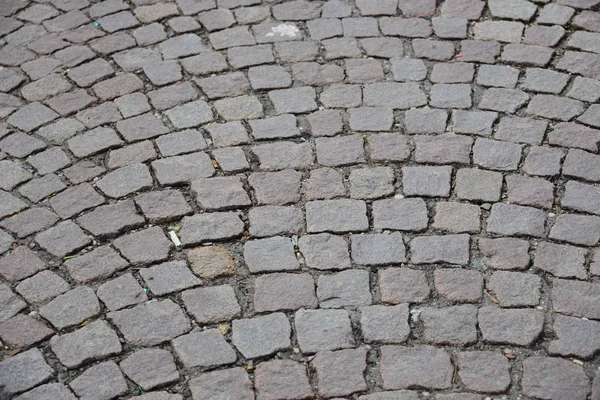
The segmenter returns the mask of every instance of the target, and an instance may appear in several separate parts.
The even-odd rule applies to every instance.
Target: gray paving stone
[[[275,274],[262,275],[256,278],[254,285],[254,311],[259,312],[271,311],[294,310],[302,308],[313,308],[317,307],[318,303],[314,288],[314,280],[312,276],[308,274],[301,274],[279,273]]]
[[[310,126],[311,135],[316,137],[321,136],[333,136],[343,131],[343,121],[340,112],[336,110],[320,110],[322,111],[317,111],[307,116],[307,120]]]
[[[46,146],[44,142],[32,136],[22,133],[15,133],[3,138],[0,142],[0,149],[5,152],[15,157],[23,158],[36,151],[44,149]]]
[[[478,71],[477,78],[477,83],[484,86],[500,87],[509,88],[513,88],[516,86],[519,76],[520,71],[516,68],[508,66],[490,65],[481,65]]]
[[[546,47],[534,45],[516,44],[509,44],[504,47],[501,58],[504,61],[510,64],[518,64],[535,66],[540,67],[544,67],[548,65],[554,53],[553,49]]]
[[[506,177],[507,189],[507,200],[511,203],[533,206],[543,208],[551,208],[553,204],[554,186],[547,180],[540,178],[526,177],[518,175],[511,175]]]
[[[395,304],[406,303],[420,303],[429,297],[430,291],[429,285],[426,277],[423,271],[406,268],[393,267],[385,269],[379,270],[379,283],[381,292],[381,301],[387,303]]]
[[[181,260],[167,262],[140,270],[140,275],[150,289],[155,295],[160,296],[196,286],[200,284],[201,280],[194,275],[187,266],[187,262]]]
[[[189,321],[179,306],[168,299],[149,303],[141,304],[131,308],[118,311],[114,311],[107,314],[108,319],[118,328],[125,338],[126,342],[136,346],[150,346],[162,343],[170,340],[182,334],[187,333],[191,329]]]
[[[500,120],[495,136],[496,139],[511,141],[521,143],[528,143],[534,145],[540,145],[544,138],[548,126],[548,122],[532,119],[533,118],[513,117],[503,117]]]
[[[218,147],[228,146],[232,146],[249,143],[250,139],[245,127],[240,121],[233,121],[222,124],[212,123],[205,126],[205,128],[210,134],[214,145]]]
[[[300,348],[303,353],[316,353],[328,350],[335,350],[353,347],[354,341],[349,315],[346,310],[303,310],[296,311],[294,320],[297,333],[298,341]]]
[[[524,43],[535,45],[546,46],[554,46],[562,39],[565,34],[564,28],[557,26],[545,27],[547,26],[532,26],[525,29]]]
[[[531,175],[548,176],[555,176],[560,172],[561,166],[561,159],[563,155],[561,150],[543,146],[532,146],[529,151],[525,159],[522,167],[525,172]]]
[[[6,345],[16,348],[27,348],[54,335],[54,331],[48,327],[38,319],[24,314],[19,314],[14,317],[0,324],[0,332]]]
[[[158,223],[179,218],[192,213],[192,209],[187,202],[184,197],[180,192],[173,190],[166,190],[162,191],[156,191],[140,194],[134,198],[136,204],[141,210],[145,217],[152,223]]]
[[[225,396],[242,400],[252,400],[254,396],[252,383],[248,377],[247,372],[242,368],[233,368],[203,373],[198,377],[191,380],[189,384],[190,390],[195,398],[202,400],[207,400],[217,398],[217,396]]]
[[[438,167],[424,166],[418,167],[402,167],[402,176],[403,191],[405,195],[412,196],[449,197],[450,192],[452,167],[446,166]]]
[[[256,372],[256,388],[258,399],[272,399],[289,397],[290,398],[303,398],[312,396],[312,390],[308,380],[306,366],[290,360],[273,360],[265,363],[261,363]]]
[[[250,87],[250,83],[242,72],[234,72],[227,74],[221,75],[198,79],[196,81],[208,98],[213,99],[228,97],[239,96],[244,94]]]
[[[427,37],[431,35],[433,31],[430,22],[424,19],[418,18],[381,17],[379,21],[381,32],[386,36],[395,36],[417,38]]]
[[[76,368],[87,362],[106,358],[113,355],[118,354],[122,351],[122,346],[116,333],[107,323],[102,320],[97,320],[89,324],[72,332],[52,337],[50,341],[50,345],[52,350],[60,362],[69,369]]]
[[[250,198],[244,189],[242,181],[236,177],[215,177],[213,178],[194,180],[191,185],[191,189],[196,195],[196,200],[202,208],[210,210],[219,210],[231,208],[235,208],[249,206],[252,204]]]
[[[239,172],[244,171],[250,168],[250,164],[248,163],[246,155],[241,147],[227,147],[229,148],[224,148],[213,150],[212,154],[215,160],[218,164],[221,169],[225,172]]]
[[[600,160],[599,156],[577,149],[570,149],[563,163],[563,173],[568,176],[579,178],[593,182],[597,182],[600,178],[596,172],[596,168]]]
[[[56,223],[60,218],[53,212],[45,208],[33,208],[21,212],[0,222],[0,226],[22,238],[26,237],[34,233],[47,229]]]
[[[516,89],[492,88],[485,91],[477,107],[481,109],[510,113],[513,113],[528,101],[529,97],[526,93]]]
[[[16,295],[13,292],[7,285],[3,284],[0,287],[0,304],[2,307],[0,315],[0,322],[4,322],[8,320],[16,315],[23,309],[28,305]]]
[[[51,322],[53,326],[60,330],[66,327],[77,325],[86,320],[99,314],[100,312],[100,305],[94,291],[90,287],[81,286],[71,290],[63,294],[58,296],[53,300],[40,308],[40,315]]]
[[[52,368],[47,364],[41,352],[37,349],[32,349],[16,355],[0,362],[1,379],[3,390],[8,395],[15,394],[29,389],[50,379],[54,372]]]
[[[456,268],[439,268],[434,271],[434,281],[436,290],[441,297],[454,302],[465,303],[477,302],[482,299],[484,282],[481,273],[477,271]]]
[[[461,39],[467,37],[467,28],[468,20],[464,18],[451,18],[433,17],[432,20],[433,28],[434,32],[438,37],[446,39]]]
[[[410,333],[410,327],[408,323],[409,315],[409,309],[407,303],[395,306],[374,305],[360,308],[361,316],[360,322],[363,335],[367,342],[394,343],[402,343],[407,339]]]
[[[253,67],[248,70],[248,76],[252,88],[256,90],[265,89],[270,89],[285,88],[291,86],[292,82],[290,74],[281,66],[270,66],[259,66]]]
[[[500,42],[514,43],[518,43],[521,41],[521,37],[523,33],[524,26],[521,22],[501,21],[484,21],[475,24],[474,29],[474,35],[475,39],[484,40],[496,40]]]
[[[523,239],[501,238],[495,239],[481,238],[478,241],[479,250],[483,256],[483,263],[490,268],[499,269],[524,269],[530,264],[529,247],[529,243]]]
[[[320,308],[354,307],[372,304],[372,297],[369,291],[369,275],[367,271],[363,270],[346,270],[330,275],[321,275],[318,280],[317,285],[317,296],[319,300]]]
[[[342,175],[336,170],[329,168],[320,168],[311,171],[308,179],[304,183],[305,196],[307,200],[330,199],[337,197],[344,196],[346,192],[343,182]]]
[[[346,136],[339,136],[332,138],[320,138],[316,139],[317,160],[321,165],[330,166],[340,166],[357,163],[364,162],[364,139],[358,135],[348,135]]]
[[[303,85],[312,86],[322,85],[340,82],[344,79],[344,69],[341,67],[334,64],[326,64],[322,65],[314,62],[306,62],[302,63],[298,63],[292,66],[292,74],[296,82]]]
[[[480,210],[478,206],[474,205],[455,202],[437,202],[435,209],[435,215],[432,227],[443,230],[455,233],[470,232],[478,232],[480,229]]]
[[[492,210],[487,222],[487,232],[505,235],[523,235],[539,237],[543,236],[546,217],[545,212],[533,208],[516,205],[497,203],[492,206]]]
[[[467,388],[481,392],[490,393],[502,393],[506,391],[510,385],[511,381],[510,374],[510,365],[506,357],[498,353],[490,351],[470,351],[458,353],[459,376]]]
[[[148,390],[176,381],[179,377],[179,373],[173,357],[169,351],[162,349],[155,348],[153,349],[140,349],[130,355],[119,364],[122,372],[144,390]]]
[[[342,35],[342,24],[339,19],[329,18],[321,18],[313,20],[307,22],[307,27],[309,31],[310,35],[313,40],[320,40]]]
[[[359,107],[362,101],[362,91],[359,85],[355,85],[335,84],[323,89],[319,97],[320,101],[328,108],[338,108]]]
[[[477,339],[477,331],[476,327],[477,319],[477,308],[472,305],[458,305],[460,306],[442,307],[444,308],[427,307],[421,312],[420,317],[424,326],[424,337],[427,341],[437,344],[464,345],[474,343]]]
[[[563,121],[568,121],[581,114],[584,110],[583,103],[577,100],[569,99],[551,95],[535,95],[530,102],[525,113],[535,115],[551,119],[557,119]]]
[[[351,236],[352,259],[358,264],[367,265],[380,265],[401,263],[406,262],[405,247],[401,233],[396,232],[388,235],[384,234],[354,235]]]
[[[597,201],[597,188],[594,186],[573,181],[568,181],[565,186],[565,193],[561,201],[561,206],[565,208],[569,208],[580,211],[587,212],[598,215],[600,212]]]
[[[600,236],[596,234],[596,230],[600,223],[600,219],[594,216],[590,216],[564,213],[557,217],[548,237],[554,239],[566,241],[574,244],[585,245],[592,245],[598,242]]]
[[[427,104],[427,99],[424,93],[416,83],[393,83],[374,83],[365,85],[363,92],[363,96],[364,106],[385,107],[400,109],[407,109],[420,106]]]
[[[411,261],[416,264],[441,263],[446,263],[462,265],[468,264],[469,260],[469,235],[463,234],[458,235],[432,236],[420,236],[411,240],[409,244],[411,252]]]
[[[270,238],[254,240],[247,242],[244,246],[244,259],[246,264],[251,272],[258,272],[288,270],[299,269],[299,264],[296,258],[293,245],[290,239],[283,237],[273,237]]]
[[[352,18],[346,18],[342,19],[342,24],[345,37],[364,37],[379,36],[378,22],[377,19],[370,17],[356,17]]]
[[[9,193],[4,191],[0,191],[0,199],[2,200],[1,204],[0,213],[0,218],[3,218],[7,216],[11,215],[24,209],[27,207],[27,203],[14,196]]]
[[[597,301],[598,285],[594,283],[583,282],[570,280],[558,279],[555,278],[552,282],[552,299],[554,308],[557,312],[578,317],[591,318],[596,319],[598,314],[595,308],[597,305]]]
[[[485,306],[479,309],[478,318],[478,324],[482,334],[484,342],[491,343],[510,344],[520,346],[529,346],[539,337],[543,330],[544,322],[544,315],[541,311],[533,309],[503,309],[493,306]]]
[[[592,102],[590,103],[596,102],[600,99],[600,95],[598,91],[600,90],[600,81],[594,79],[582,77],[577,76],[574,80],[571,88],[567,94],[567,96],[583,101]]]
[[[234,363],[238,357],[218,329],[208,329],[203,331],[194,331],[188,334],[180,336],[171,342],[177,357],[183,364],[187,368],[197,367],[210,368]]]
[[[168,258],[169,252],[172,244],[165,236],[160,227],[151,227],[132,233],[120,237],[114,240],[113,244],[126,259],[133,264],[144,264],[158,261],[162,261]]]
[[[587,274],[584,265],[587,252],[585,249],[567,245],[563,245],[547,242],[543,242],[538,245],[536,250],[533,267],[548,272],[557,277],[570,278],[587,279]]]
[[[210,32],[222,29],[227,28],[234,24],[235,20],[232,12],[227,9],[223,9],[219,8],[219,9],[212,10],[203,12],[198,15],[199,20],[202,24],[206,30]]]
[[[357,199],[371,199],[388,196],[394,192],[394,171],[389,167],[374,167],[372,168],[364,168],[352,170],[349,177],[350,187],[350,197]]]
[[[147,300],[147,296],[145,292],[134,277],[129,272],[117,278],[110,280],[98,287],[97,291],[97,295],[99,298],[110,311],[115,311],[130,305],[132,305],[143,302]]]
[[[0,189],[2,189],[10,191],[16,186],[31,179],[33,174],[22,167],[20,163],[15,162],[7,160],[2,160],[0,163]]]
[[[554,322],[554,330],[558,338],[550,342],[547,346],[549,353],[553,355],[560,355],[564,356],[573,355],[583,358],[589,358],[596,351],[597,345],[597,340],[600,326],[597,321],[591,321],[568,316],[556,315]]]
[[[574,9],[570,7],[558,4],[552,3],[544,6],[540,11],[536,20],[539,24],[550,24],[563,25],[567,23],[575,13]]]
[[[61,383],[48,383],[39,386],[23,394],[18,397],[19,400],[42,400],[50,398],[54,399],[63,400],[73,400],[77,398],[71,392],[68,387]]]
[[[506,307],[515,307],[538,306],[540,299],[540,293],[542,282],[541,278],[536,275],[517,272],[501,271],[495,271],[489,279],[486,286],[495,296],[501,306]]]
[[[58,114],[53,111],[49,108],[39,103],[33,103],[21,108],[10,116],[7,120],[8,123],[25,132],[29,132],[41,126],[58,118]]]
[[[62,278],[53,272],[45,270],[38,273],[33,276],[23,280],[16,286],[16,290],[28,303],[42,303],[52,299],[59,295],[64,293],[70,289],[70,285]]]
[[[294,170],[286,170],[278,172],[254,173],[248,178],[248,182],[254,191],[254,195],[259,205],[265,204],[282,205],[290,203],[294,203],[300,200],[300,188],[302,175],[298,172]]]
[[[579,366],[574,365],[566,360],[548,357],[534,356],[527,359],[523,362],[523,390],[524,394],[539,397],[552,397],[559,398],[565,396],[580,399],[584,399],[589,392],[589,379],[584,372]],[[562,382],[569,382],[575,388],[566,392]],[[544,376],[551,377],[551,380],[539,380]]]
[[[290,339],[291,331],[291,326],[285,314],[281,313],[275,313],[256,317],[250,319],[237,319],[232,322],[232,341],[235,347],[241,352],[243,356],[249,359],[270,355],[278,351],[288,349],[291,345]],[[260,331],[260,336],[255,335]]]
[[[229,321],[241,314],[241,309],[232,286],[226,285],[206,287],[188,290],[182,293],[182,298],[187,310],[194,318],[199,323],[205,324],[225,321]]]
[[[164,158],[153,161],[151,165],[157,180],[163,186],[180,184],[185,183],[199,179],[211,177],[216,172],[209,156],[203,152],[196,152],[185,155],[182,155]]]
[[[114,169],[129,165],[141,163],[155,159],[157,155],[152,142],[148,140],[140,142],[116,150],[110,151],[106,164],[109,169]]]
[[[215,240],[221,240],[233,238],[241,235],[244,229],[244,224],[239,217],[237,213],[233,212],[222,212],[218,213],[203,214],[184,217],[181,222],[181,230],[179,234],[181,241],[184,246],[200,244],[204,242],[209,242]]]
[[[367,143],[370,151],[369,156],[372,161],[401,161],[406,160],[409,156],[409,150],[406,136],[393,133],[380,133],[367,136]]]
[[[469,40],[464,40],[460,42],[461,52],[462,56],[459,60],[466,62],[478,62],[490,64],[494,63],[498,55],[500,55],[501,47],[500,43],[493,41]],[[478,3],[482,4],[479,0],[474,0]],[[461,2],[465,0],[457,0]]]
[[[391,229],[409,231],[418,231],[426,229],[428,221],[426,203],[421,199],[385,199],[373,202],[373,220],[374,228],[379,229]]]
[[[122,119],[122,117],[118,110],[118,107],[113,102],[106,102],[97,106],[78,112],[75,117],[89,128],[94,128],[99,126],[116,122]],[[99,128],[102,129],[111,129],[109,128]]]
[[[381,348],[381,366],[382,372],[383,388],[387,390],[394,389],[401,389],[413,387],[419,387],[431,389],[445,389],[451,387],[452,369],[452,365],[449,355],[444,350],[425,345],[410,347],[394,346],[388,345]]]
[[[298,242],[298,246],[304,258],[305,263],[308,267],[320,270],[339,269],[346,269],[351,267],[350,258],[347,244],[342,237],[326,233],[302,236]]]
[[[73,184],[78,184],[92,179],[106,171],[104,167],[98,165],[91,161],[84,160],[79,162],[68,168],[63,171],[64,176]]]
[[[19,246],[0,259],[0,276],[10,282],[15,282],[28,277],[46,268],[46,264],[31,250],[25,246]]]
[[[133,201],[129,200],[98,207],[92,211],[78,218],[77,221],[82,227],[97,237],[115,236],[126,229],[137,228],[145,223],[144,218],[137,213]]]
[[[36,235],[35,240],[40,246],[51,254],[57,257],[63,257],[76,251],[88,245],[92,241],[76,224],[69,220],[62,222],[47,230]]]
[[[361,392],[367,389],[364,373],[366,368],[366,360],[367,350],[364,348],[353,349],[341,350],[335,352],[325,351],[317,354],[313,360],[312,365],[316,373],[319,394],[328,397],[342,395],[349,395],[355,392]]]
[[[430,104],[435,107],[444,108],[459,108],[463,109],[470,108],[472,104],[471,95],[471,86],[464,84],[449,84],[439,83],[432,86],[430,93]]]
[[[140,190],[146,189],[152,186],[153,182],[150,174],[149,169],[146,165],[140,163],[138,164],[134,164],[120,168],[106,175],[97,182],[97,187],[106,195],[113,198],[123,197]]]
[[[270,8],[266,6],[256,6],[252,7],[242,7],[234,10],[235,17],[239,24],[248,24],[253,23],[260,22],[267,18],[270,14]]]
[[[127,384],[119,368],[116,363],[112,361],[101,363],[89,368],[68,384],[71,388],[80,398],[87,399],[110,399],[126,393],[128,389]]]
[[[216,111],[227,121],[259,118],[263,116],[263,107],[257,97],[244,95],[237,97],[218,100],[214,103]],[[290,112],[280,110],[279,113],[284,112]]]
[[[391,108],[375,107],[361,107],[348,110],[350,114],[349,124],[351,129],[359,131],[385,131],[390,129],[394,120],[393,113]]]
[[[306,204],[306,215],[307,231],[313,233],[328,231],[335,232],[362,231],[367,230],[369,225],[366,215],[366,206],[363,201],[357,200],[344,199],[342,200],[331,200],[313,201]]]
[[[466,164],[470,163],[470,156],[473,140],[470,138],[450,133],[435,136],[423,135],[417,135],[414,140],[416,145],[415,154],[415,160],[420,163],[443,164],[455,163]]]
[[[427,68],[422,60],[407,58],[397,58],[395,57],[390,60],[392,64],[391,71],[396,81],[419,81],[424,80],[427,74]]]

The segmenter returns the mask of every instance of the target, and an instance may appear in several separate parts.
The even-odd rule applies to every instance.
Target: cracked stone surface
[[[303,400],[600,400],[600,64],[600,0],[0,0],[0,400]]]

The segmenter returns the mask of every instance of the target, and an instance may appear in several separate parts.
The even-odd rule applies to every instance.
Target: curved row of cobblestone
[[[0,243],[0,399],[51,400],[221,400],[349,399],[364,400],[600,399],[600,104],[600,0],[282,0],[0,0]]]

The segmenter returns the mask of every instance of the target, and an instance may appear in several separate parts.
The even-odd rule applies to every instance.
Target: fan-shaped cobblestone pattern
[[[271,400],[316,399],[375,400],[600,399],[600,104],[600,0],[281,0],[0,0],[0,399]]]

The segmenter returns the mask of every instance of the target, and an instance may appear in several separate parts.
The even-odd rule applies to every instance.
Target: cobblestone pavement
[[[39,400],[183,400],[361,399],[366,400],[600,399],[600,83],[600,0],[331,0],[325,1],[195,0],[0,0],[0,271],[0,399]]]

